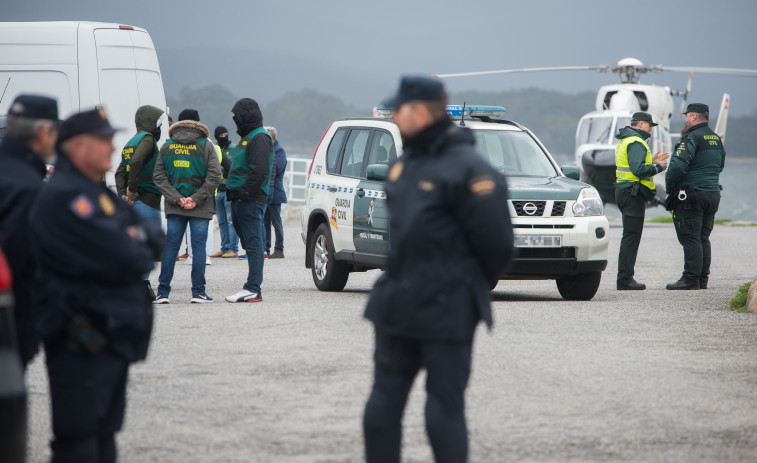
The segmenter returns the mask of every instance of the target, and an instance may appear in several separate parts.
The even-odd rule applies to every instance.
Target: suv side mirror
[[[387,178],[388,174],[388,166],[383,164],[374,164],[367,166],[367,171],[366,176],[368,180],[383,181]]]
[[[569,166],[565,165],[567,166],[561,166],[561,169],[566,177],[576,180],[580,180],[580,171],[578,167],[573,166]]]

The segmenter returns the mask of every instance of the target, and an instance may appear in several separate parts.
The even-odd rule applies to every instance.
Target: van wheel
[[[313,262],[311,270],[314,283],[319,290],[324,291],[340,291],[345,287],[349,274],[348,266],[342,262],[336,262],[335,257],[334,248],[329,229],[327,224],[321,224],[318,227],[313,238],[310,252],[313,258]]]
[[[591,300],[596,293],[599,287],[601,279],[601,271],[584,273],[573,276],[563,277],[556,280],[557,287],[562,297],[567,300]]]

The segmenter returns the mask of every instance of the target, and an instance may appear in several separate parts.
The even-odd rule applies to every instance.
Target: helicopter
[[[691,90],[694,72],[724,74],[751,77],[757,77],[757,70],[746,69],[704,67],[672,67],[657,65],[649,66],[635,58],[623,58],[614,65],[545,67],[431,75],[440,78],[446,78],[529,72],[572,71],[597,71],[601,73],[613,73],[620,76],[621,83],[601,86],[595,99],[595,110],[582,116],[577,127],[575,141],[575,161],[580,170],[581,180],[595,187],[605,203],[614,204],[615,160],[616,133],[622,128],[630,125],[632,114],[638,111],[648,112],[658,125],[653,128],[649,142],[651,152],[671,153],[673,146],[673,140],[681,135],[671,134],[670,127],[674,112],[674,97],[683,97],[678,114],[680,118]],[[640,75],[664,71],[689,72],[689,79],[684,91],[671,90],[669,86],[640,84]],[[724,93],[714,131],[724,140],[725,136],[730,95]],[[660,172],[654,178],[656,196],[647,206],[662,205],[665,196],[665,172]]]

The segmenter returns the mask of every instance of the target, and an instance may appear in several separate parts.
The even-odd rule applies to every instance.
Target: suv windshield
[[[523,132],[492,130],[474,130],[476,147],[497,170],[508,176],[526,176],[553,177],[558,175],[554,167],[540,147],[527,133]]]

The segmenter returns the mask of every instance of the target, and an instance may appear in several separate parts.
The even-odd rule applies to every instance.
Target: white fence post
[[[283,181],[286,191],[288,204],[301,205],[305,205],[305,196],[308,171],[311,163],[311,159],[290,157],[287,161],[287,167]],[[288,220],[288,209],[286,203],[282,208],[282,220]]]

